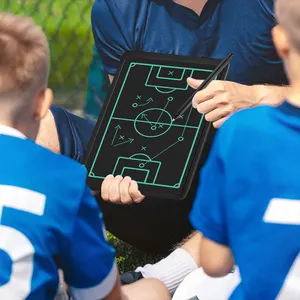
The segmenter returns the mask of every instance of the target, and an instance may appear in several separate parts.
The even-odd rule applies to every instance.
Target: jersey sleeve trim
[[[112,290],[116,282],[118,273],[118,269],[115,261],[114,263],[111,270],[104,280],[102,282],[95,286],[90,288],[77,288],[70,286],[69,287],[70,292],[73,299],[75,300],[79,299],[82,300],[101,299],[107,296]]]
[[[200,232],[201,232],[204,237],[215,242],[216,243],[228,246],[228,242],[225,236],[217,229],[214,223],[208,222],[208,220],[203,215],[199,220],[199,216],[195,216],[193,212],[190,215],[190,221],[193,227]]]

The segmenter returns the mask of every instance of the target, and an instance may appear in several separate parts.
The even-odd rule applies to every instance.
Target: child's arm
[[[108,299],[121,299],[121,293],[118,274],[118,269],[115,260],[115,251],[108,243],[106,239],[106,235],[101,213],[97,203],[92,195],[90,190],[86,187],[81,199],[81,203],[74,223],[73,232],[69,243],[62,253],[58,254],[59,256],[57,260],[59,268],[63,268],[65,280],[68,285],[68,288],[73,299]]]
[[[207,161],[201,172],[200,183],[194,204],[190,216],[191,222],[195,229],[202,233],[203,237],[200,254],[201,264],[204,270],[209,276],[216,277],[221,277],[231,272],[234,263],[229,244],[228,234],[227,230],[228,226],[227,209],[227,191],[232,187],[228,187],[226,164],[224,163],[226,159],[226,155],[232,142],[230,138],[232,136],[225,125],[226,128],[221,128],[216,135],[214,142]]]
[[[204,237],[203,237],[200,254],[201,258],[201,264],[206,274],[212,277],[221,277],[225,276],[232,271],[234,264],[233,256],[230,249],[226,246],[216,243],[213,241]]]

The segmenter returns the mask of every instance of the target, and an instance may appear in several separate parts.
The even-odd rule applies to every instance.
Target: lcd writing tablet
[[[95,190],[99,190],[102,181],[108,174],[129,176],[138,182],[141,192],[148,196],[163,197],[170,199],[181,199],[186,196],[196,171],[198,171],[198,164],[205,141],[211,125],[205,121],[204,115],[200,114],[192,107],[172,124],[172,118],[179,108],[192,94],[194,90],[187,85],[187,78],[205,79],[221,61],[204,58],[190,58],[179,56],[148,53],[130,52],[123,56],[121,66],[114,80],[111,91],[93,134],[85,160],[88,171],[87,183]],[[218,79],[225,79],[228,67],[220,74]]]

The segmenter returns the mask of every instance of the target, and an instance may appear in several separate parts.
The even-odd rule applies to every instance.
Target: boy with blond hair
[[[168,293],[161,283],[153,280],[130,286],[121,291],[119,282],[114,249],[108,245],[105,236],[101,213],[94,198],[85,183],[86,171],[84,167],[69,158],[56,154],[33,143],[39,131],[40,122],[47,113],[53,97],[51,90],[47,88],[49,69],[49,49],[47,40],[41,28],[37,27],[31,20],[0,12],[0,153],[1,161],[0,184],[0,299],[14,300],[27,299],[54,299],[58,288],[58,268],[63,269],[65,279],[73,299],[87,299],[91,300],[102,299],[168,299]]]

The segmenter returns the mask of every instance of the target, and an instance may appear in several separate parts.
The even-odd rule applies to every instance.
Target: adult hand
[[[101,187],[101,196],[104,201],[108,201],[114,203],[121,204],[125,204],[140,203],[145,197],[139,191],[137,182],[133,180],[127,176],[124,178],[119,175],[115,177],[112,175],[108,175],[104,180]]]
[[[210,122],[213,122],[213,126],[216,128],[220,127],[228,117],[235,112],[241,109],[258,105],[258,103],[255,86],[248,86],[228,81],[222,81],[214,80],[204,90],[197,92],[193,99],[193,107],[197,109],[201,113],[205,114],[205,119]],[[188,78],[188,84],[195,89],[204,81],[191,78]]]

